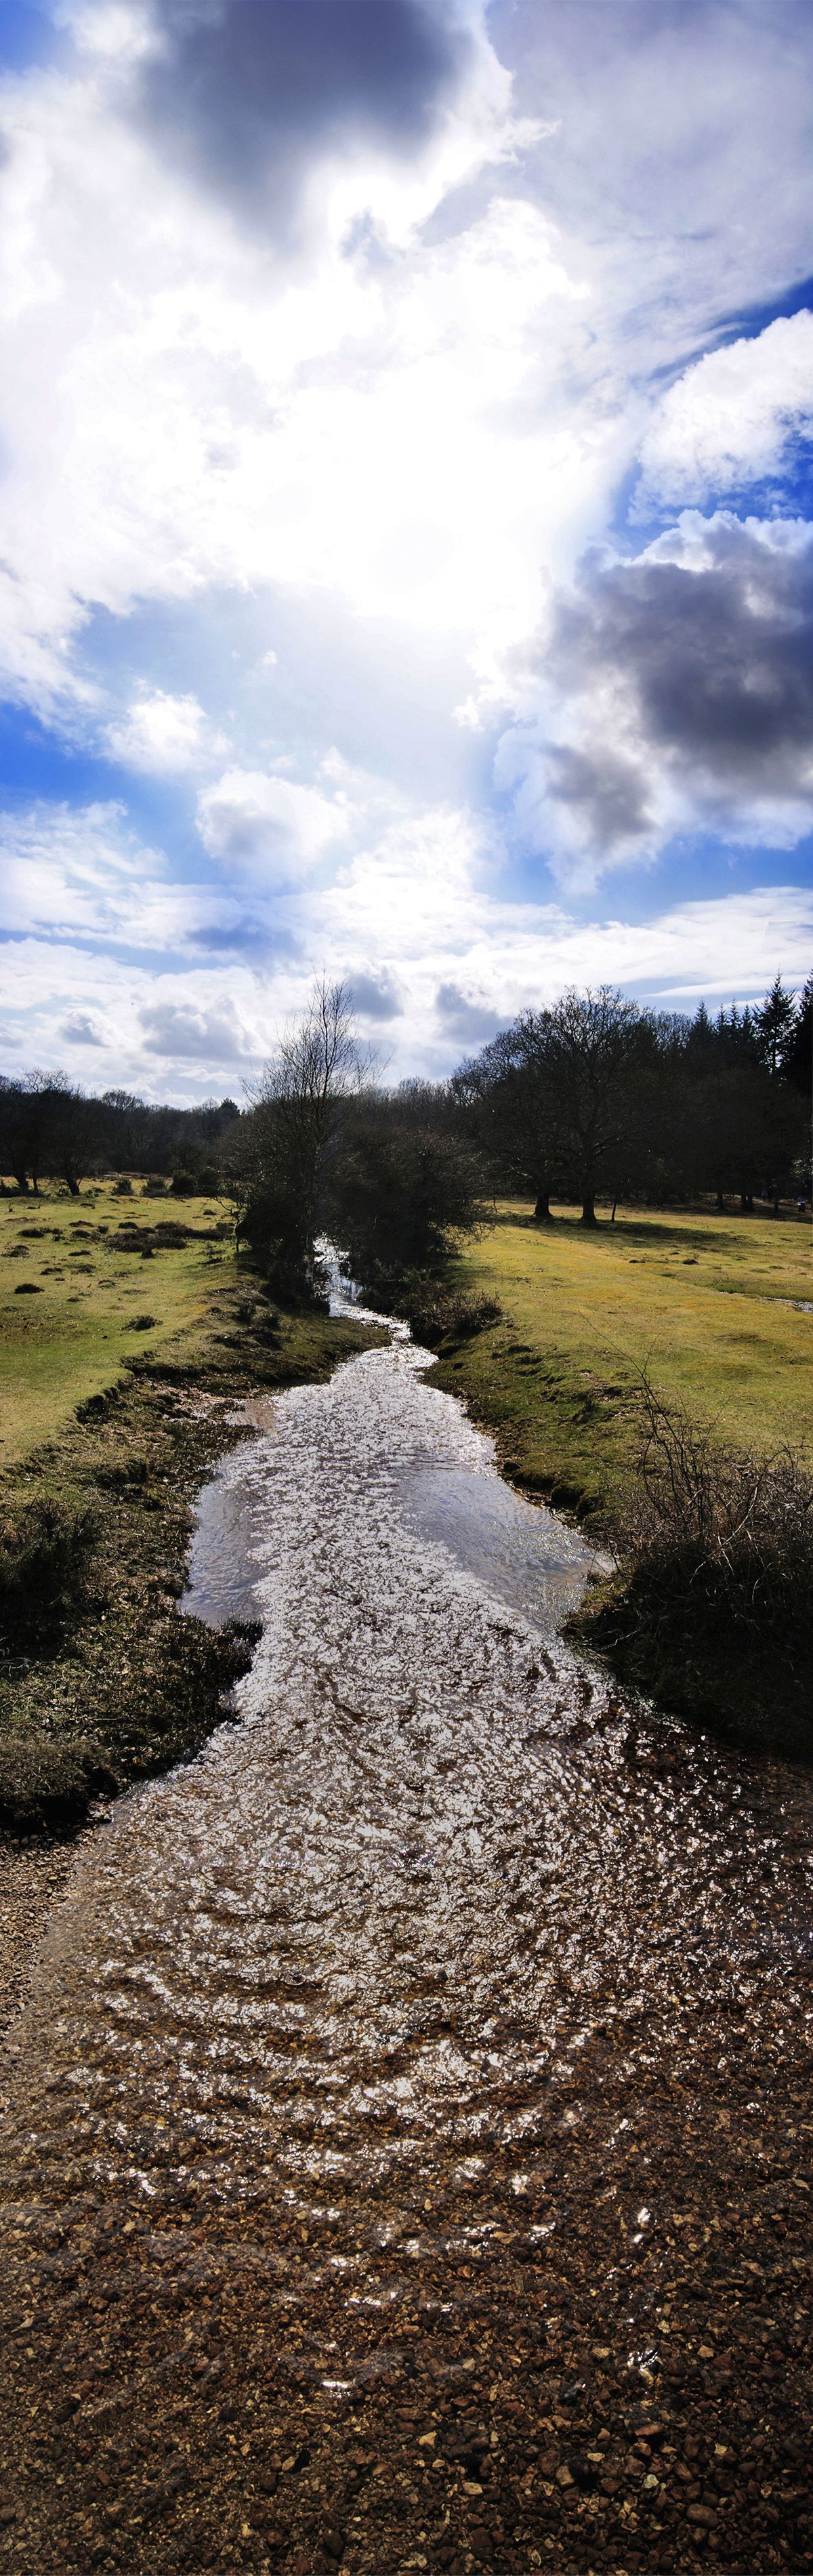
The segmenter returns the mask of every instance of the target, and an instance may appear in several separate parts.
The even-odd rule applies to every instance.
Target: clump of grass
[[[89,1549],[96,1534],[96,1517],[91,1509],[73,1510],[60,1502],[45,1498],[34,1500],[0,1522],[0,1639],[12,1646],[47,1626],[81,1589]]]
[[[405,1289],[396,1302],[396,1311],[408,1321],[416,1341],[430,1348],[438,1348],[447,1339],[464,1340],[473,1338],[500,1320],[502,1311],[498,1301],[484,1293],[472,1295],[451,1291],[440,1285],[422,1281]]]
[[[811,1732],[804,1718],[813,1598],[813,1477],[788,1447],[766,1457],[719,1444],[708,1424],[694,1422],[678,1404],[665,1405],[645,1374],[640,1385],[644,1433],[639,1469],[616,1525],[618,1579],[585,1624],[627,1675],[684,1709],[801,1749]]]

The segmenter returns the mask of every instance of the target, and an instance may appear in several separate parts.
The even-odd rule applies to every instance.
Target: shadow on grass
[[[489,1226],[528,1232],[541,1243],[555,1241],[557,1236],[576,1236],[585,1246],[629,1242],[645,1246],[726,1252],[734,1258],[736,1251],[721,1229],[741,1211],[725,1210],[716,1222],[708,1211],[676,1213],[672,1216],[619,1213],[612,1222],[609,1211],[598,1210],[596,1226],[583,1225],[578,1207],[556,1209],[549,1224],[539,1224],[530,1210],[498,1208]],[[755,1211],[741,1222],[757,1226],[761,1217],[774,1232],[776,1222],[767,1211]],[[699,1214],[706,1221],[700,1226],[696,1220]]]

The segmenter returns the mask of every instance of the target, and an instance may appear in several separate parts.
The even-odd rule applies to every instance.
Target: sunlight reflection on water
[[[772,2044],[790,2006],[790,1936],[770,1909],[782,1883],[775,1826],[729,1756],[666,1720],[645,1728],[604,1676],[588,1673],[557,1633],[556,1616],[585,1580],[590,1558],[578,1536],[501,1485],[489,1443],[426,1374],[430,1362],[403,1334],[341,1366],[328,1385],[297,1387],[251,1408],[254,1435],[228,1457],[201,1499],[187,1604],[208,1618],[255,1612],[264,1622],[252,1668],[234,1694],[241,1724],[221,1726],[197,1759],[118,1803],[105,1835],[86,1842],[43,1954],[11,2084],[7,2176],[19,2156],[22,2194],[43,2209],[118,2189],[151,2203],[193,2186],[204,2214],[240,2198],[271,2268],[278,2260],[279,2217],[296,2201],[311,2250],[342,2213],[343,2250],[363,2289],[398,2304],[427,2168],[445,2174],[444,2240],[484,2242],[502,2203],[489,2200],[488,2158],[526,2157],[540,2120],[579,2134],[582,2096],[616,2058],[625,2083],[652,2091],[657,2066],[690,2079],[699,2046],[730,2047],[728,2014],[736,2002],[748,2053]],[[349,2291],[329,2365],[356,2368],[354,2312]],[[481,2204],[468,2198],[472,2155],[484,2158]],[[369,2234],[374,2204],[377,2252],[371,2277]]]

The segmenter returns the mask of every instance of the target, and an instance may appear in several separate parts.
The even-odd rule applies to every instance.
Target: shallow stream
[[[81,1856],[47,1942],[32,2003],[15,2036],[5,2188],[35,2233],[104,2210],[119,2228],[103,2363],[137,2412],[172,2364],[172,2335],[131,2302],[139,2231],[190,2202],[199,2221],[188,2330],[203,2388],[231,2352],[257,2406],[266,2371],[310,2388],[321,2405],[414,2373],[428,2337],[432,2372],[460,2373],[496,2337],[488,2371],[519,2365],[534,2265],[558,2227],[563,2156],[590,2206],[606,2200],[612,2243],[600,2263],[624,2372],[656,2368],[664,2267],[655,2163],[669,2152],[675,2102],[729,2100],[732,2081],[758,2095],[766,2064],[793,2057],[805,1947],[790,1774],[761,1775],[668,1721],[650,1725],[563,1645],[556,1623],[587,1580],[589,1551],[551,1515],[510,1496],[457,1400],[432,1388],[428,1359],[396,1330],[389,1345],[352,1359],[325,1386],[296,1388],[255,1410],[253,1437],[231,1454],[201,1500],[187,1605],[209,1619],[252,1612],[264,1621],[253,1669],[238,1689],[240,1723],[223,1726],[194,1763],[123,1801]],[[99,2338],[81,2296],[45,2349],[42,2369],[81,2378]],[[597,2323],[591,2257],[558,2305],[587,2370]],[[470,2266],[489,2265],[482,2321]],[[138,2566],[169,2565],[144,2539]]]

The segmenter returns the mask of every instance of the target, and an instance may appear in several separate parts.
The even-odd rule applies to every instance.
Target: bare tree
[[[248,1093],[249,1115],[246,1125],[240,1233],[266,1258],[284,1287],[299,1283],[312,1289],[315,1275],[314,1242],[319,1232],[326,1168],[335,1144],[338,1103],[370,1074],[371,1058],[361,1053],[356,1037],[351,992],[345,982],[330,982],[323,973],[314,984],[302,1017],[284,1032],[274,1057]]]

